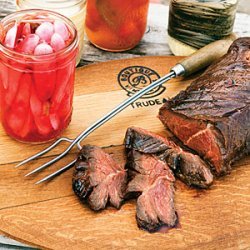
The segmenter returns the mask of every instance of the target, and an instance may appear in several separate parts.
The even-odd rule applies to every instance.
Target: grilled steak
[[[152,154],[161,153],[167,150],[176,146],[172,141],[169,141],[163,137],[146,130],[138,127],[129,127],[126,132],[125,138],[124,141],[125,147],[128,149],[135,149],[140,152],[145,153]]]
[[[134,149],[143,153],[153,154],[157,154],[159,158],[165,160],[174,172],[177,177],[187,184],[195,186],[202,188],[206,188],[212,184],[213,180],[213,176],[211,172],[206,164],[199,156],[183,150],[172,141],[168,139],[153,133],[141,128],[133,127],[127,129],[125,140],[125,147],[130,150],[130,149]]]
[[[102,149],[96,146],[86,145],[82,147],[78,157],[77,161],[75,165],[75,170],[73,176],[73,189],[77,196],[82,200],[88,202],[91,209],[96,210],[104,209],[109,201],[114,207],[119,208],[122,202],[125,189],[126,189],[127,180],[127,176],[126,172],[123,167],[116,163],[109,154],[105,153]]]
[[[230,171],[232,162],[244,155],[250,153],[250,38],[239,38],[231,46],[227,54],[214,64],[209,67],[206,71],[185,90],[164,104],[159,113],[159,117],[165,126],[187,146],[194,150],[212,165],[218,175],[224,174]]]
[[[171,228],[175,226],[177,221],[177,218],[174,205],[174,190],[173,183],[175,179],[167,164],[156,157],[148,154],[143,154],[132,149],[128,154],[127,168],[135,173],[134,178],[129,183],[127,189],[127,193],[134,192],[141,195],[137,198],[136,215],[137,223],[140,228],[153,232],[157,231],[160,227],[164,225]]]

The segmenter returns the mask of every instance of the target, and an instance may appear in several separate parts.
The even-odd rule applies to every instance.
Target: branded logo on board
[[[160,78],[160,75],[155,71],[147,67],[143,66],[129,66],[131,67],[127,67],[120,71],[118,75],[118,81],[121,87],[126,91],[128,96],[130,96],[144,88]],[[138,102],[138,101],[132,104],[132,108],[137,108],[145,106],[161,105],[162,104],[167,100],[163,99],[164,100],[156,99],[152,99],[158,96],[164,92],[166,88],[163,86],[158,86],[146,94],[141,97],[140,99],[151,99],[151,100]]]

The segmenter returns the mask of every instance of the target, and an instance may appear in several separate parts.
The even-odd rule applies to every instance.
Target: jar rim
[[[1,51],[6,55],[12,58],[13,60],[13,56],[19,57],[23,59],[24,58],[27,60],[38,61],[36,62],[44,61],[48,61],[52,58],[61,54],[66,53],[78,46],[78,37],[77,30],[73,22],[68,18],[54,11],[42,9],[26,9],[28,10],[23,10],[17,11],[4,17],[0,22],[4,27],[11,22],[15,21],[15,20],[18,15],[24,16],[25,14],[29,14],[38,13],[42,15],[46,14],[46,15],[58,18],[58,20],[63,20],[66,24],[70,30],[72,34],[72,41],[65,47],[64,48],[50,54],[42,55],[36,55],[26,54],[19,52],[13,50],[5,46],[0,42],[0,51]]]
[[[49,10],[56,9],[58,8],[58,6],[54,6],[53,8],[52,4],[60,3],[60,8],[66,9],[66,8],[75,6],[86,2],[86,0],[46,0],[45,2],[52,5],[47,6]],[[30,4],[31,2],[34,8],[38,8],[43,7],[44,2],[42,3],[39,1],[34,1],[30,0],[24,1],[26,0],[16,0],[16,5],[21,8],[20,6],[25,3],[28,2]],[[62,2],[67,3],[67,5],[63,6],[62,7]],[[70,3],[71,1],[71,5]]]

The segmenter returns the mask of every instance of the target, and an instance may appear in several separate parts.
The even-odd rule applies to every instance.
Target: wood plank
[[[208,191],[202,191],[189,188],[179,181],[176,182],[176,205],[180,221],[180,228],[171,230],[166,234],[160,233],[150,234],[138,229],[135,220],[135,201],[128,202],[118,211],[112,208],[99,213],[92,212],[86,205],[82,205],[75,196],[71,188],[72,169],[48,183],[36,186],[32,183],[75,158],[75,150],[58,164],[33,177],[25,179],[24,174],[52,157],[57,151],[32,164],[16,169],[12,168],[15,163],[43,148],[46,145],[34,145],[22,144],[10,139],[0,127],[0,152],[5,152],[0,155],[0,176],[5,177],[0,179],[0,232],[13,238],[38,247],[52,249],[108,249],[112,248],[129,249],[151,249],[160,248],[164,249],[170,246],[174,249],[243,249],[250,245],[249,233],[250,217],[250,157],[246,157],[237,163],[232,173],[228,176],[216,180],[213,186]],[[171,66],[175,64],[180,58],[172,57],[144,57],[139,58],[93,65],[77,69],[75,90],[74,111],[72,122],[63,135],[74,137],[90,124],[127,97],[127,92],[118,84],[118,74],[123,68],[139,65],[150,68],[161,75],[166,74]],[[89,136],[84,143],[90,143],[106,147],[107,152],[112,153],[119,162],[124,164],[124,157],[123,138],[127,127],[133,125],[140,126],[160,134],[166,135],[164,128],[156,117],[160,106],[159,104],[151,106],[141,107],[130,107]],[[157,96],[146,99],[139,99],[140,103],[173,96],[188,85],[191,80],[176,79],[166,85],[165,91]]]
[[[135,206],[134,201],[127,202],[119,211],[112,208],[98,213],[92,212],[86,205],[82,205],[75,196],[66,197],[29,204],[0,210],[0,225],[1,230],[14,238],[25,242],[34,244],[39,247],[51,249],[125,249],[153,249],[157,248],[164,249],[171,247],[173,249],[247,249],[250,243],[249,236],[250,210],[250,185],[249,178],[250,170],[248,165],[235,168],[232,174],[217,181],[209,191],[201,191],[188,188],[178,181],[176,184],[176,205],[180,221],[180,228],[170,230],[167,234],[161,233],[150,234],[144,231],[138,230],[135,220]],[[118,147],[110,150],[117,155],[122,149]],[[58,184],[60,180],[55,180]]]
[[[164,56],[172,54],[168,45],[167,36],[168,19],[168,15],[169,9],[167,5],[159,4],[150,4],[148,19],[147,31],[139,44],[134,48],[128,51],[120,53],[114,53],[110,52],[102,51],[91,45],[86,36],[85,39],[84,49],[79,66],[82,66],[98,62],[105,62],[109,60],[130,58],[139,57],[143,55],[148,55],[155,56],[160,55]],[[250,21],[250,13],[245,10],[248,8],[242,8],[237,11],[246,13],[237,13],[235,22],[234,31],[239,37],[246,36],[250,36],[250,26],[248,25]],[[6,1],[0,0],[0,19],[15,10],[15,0],[8,0]]]
[[[168,45],[168,40],[167,38],[168,34],[167,30],[168,24],[168,19],[169,7],[161,4],[151,4],[149,10],[147,31],[144,35],[140,43],[134,48],[128,51],[120,53],[105,52],[98,49],[89,43],[86,37],[85,41],[84,50],[83,54],[81,58],[80,66],[89,64],[95,62],[104,62],[109,60],[130,58],[139,57],[142,55],[148,55],[155,56],[160,55],[164,56],[169,55],[173,55]],[[250,22],[250,13],[236,13],[236,17],[233,31],[240,37],[246,36],[250,36],[250,26],[248,25]]]
[[[169,55],[171,52],[167,44],[167,16],[168,10],[167,6],[159,5],[150,5],[148,21],[148,30],[140,44],[134,49],[127,52],[119,53],[111,53],[103,52],[95,48],[86,39],[85,44],[85,48],[80,65],[84,65],[96,62],[122,58],[140,57],[142,55]],[[46,194],[51,199],[55,198],[57,194],[67,196],[71,191],[70,182],[66,182],[67,179],[70,179],[71,171],[58,178],[59,185],[65,185],[65,189],[58,189],[54,183],[50,183],[48,188],[43,188],[37,190],[32,184],[34,180],[30,179],[19,184],[18,191],[14,194],[19,197],[17,199],[9,196],[9,192],[1,191],[0,203],[5,207],[16,204],[18,205],[25,204],[25,199],[29,197],[28,202],[34,202],[38,200],[46,200]],[[5,138],[0,146],[0,152],[6,152],[6,148],[13,152],[12,159],[1,153],[0,166],[0,174],[10,181],[14,185],[17,181],[24,180],[22,175],[35,166],[30,165],[23,169],[17,172],[13,167],[14,163],[10,163],[6,165],[1,165],[8,162],[21,160],[21,157],[17,157],[22,150],[23,152],[22,145],[14,141],[10,143],[4,144],[9,139],[2,133],[0,128],[0,139]],[[234,31],[238,32],[240,36],[250,36],[250,27],[249,25],[250,15],[239,13],[237,13]],[[14,0],[0,0],[0,19],[15,10]],[[37,146],[33,149],[33,146],[25,146],[26,154],[32,154],[38,150],[42,149],[45,145]],[[241,0],[238,11],[250,14],[247,7],[247,0]],[[99,81],[96,85],[92,86],[90,93],[96,91],[99,93],[102,88],[102,86]],[[80,90],[84,92],[85,88],[81,88],[81,85],[76,85],[76,93],[80,93]],[[36,179],[41,177],[50,171],[48,170],[41,175],[36,176]],[[92,80],[90,81],[85,81],[85,85],[89,84],[91,85]],[[0,182],[0,190],[5,184],[0,181]],[[68,133],[72,136],[76,136],[76,132],[72,135],[68,131],[64,134]],[[78,127],[79,131],[82,129],[82,125]],[[74,116],[73,120],[77,119],[77,115]],[[65,164],[66,159],[60,163]],[[35,164],[45,161],[43,159]],[[71,155],[68,159],[75,157]],[[55,165],[51,170],[57,167]],[[13,190],[18,190],[16,189],[10,188]],[[158,130],[155,126],[154,129]],[[53,153],[56,154],[57,150]],[[119,88],[117,84],[117,90]],[[0,249],[2,249],[1,244]]]

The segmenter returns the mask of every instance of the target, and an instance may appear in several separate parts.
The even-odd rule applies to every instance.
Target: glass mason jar
[[[169,17],[168,32],[169,38],[168,40],[170,48],[175,55],[189,55],[189,53],[185,54],[186,51],[191,53],[200,48],[212,42],[223,38],[231,34],[233,30],[234,23],[238,0],[171,0],[169,7]]]
[[[95,46],[104,50],[116,52],[117,51],[123,51],[128,50],[136,46],[144,35],[146,27],[148,10],[149,4],[149,0],[138,0],[134,1],[128,0],[87,0],[85,27],[86,33],[90,42],[95,45]]]
[[[57,12],[69,18],[74,23],[76,27],[78,32],[79,44],[79,51],[77,57],[77,64],[78,64],[80,60],[83,53],[84,39],[84,24],[85,16],[86,4],[86,0],[42,0],[44,1],[38,0],[16,0],[17,9],[19,10],[26,9],[32,9],[36,8],[41,9],[45,9]]]
[[[16,25],[17,29],[16,38],[16,47],[11,48],[6,45],[7,35],[0,42],[0,112],[2,125],[8,135],[17,140],[24,142],[45,142],[57,138],[69,124],[71,119],[76,57],[78,50],[78,41],[76,28],[72,22],[67,18],[55,12],[40,10],[22,10],[9,15],[0,21],[0,28],[6,32]],[[21,52],[16,49],[21,40],[20,32],[27,31],[21,26],[28,23],[32,29],[37,29],[38,26],[45,22],[51,22],[51,26],[55,20],[65,25],[68,37],[63,48],[49,54],[39,54],[35,55],[36,50],[31,54]],[[40,40],[38,44],[45,44],[45,41]],[[21,48],[25,48],[23,44]],[[34,33],[33,36],[38,36]]]

